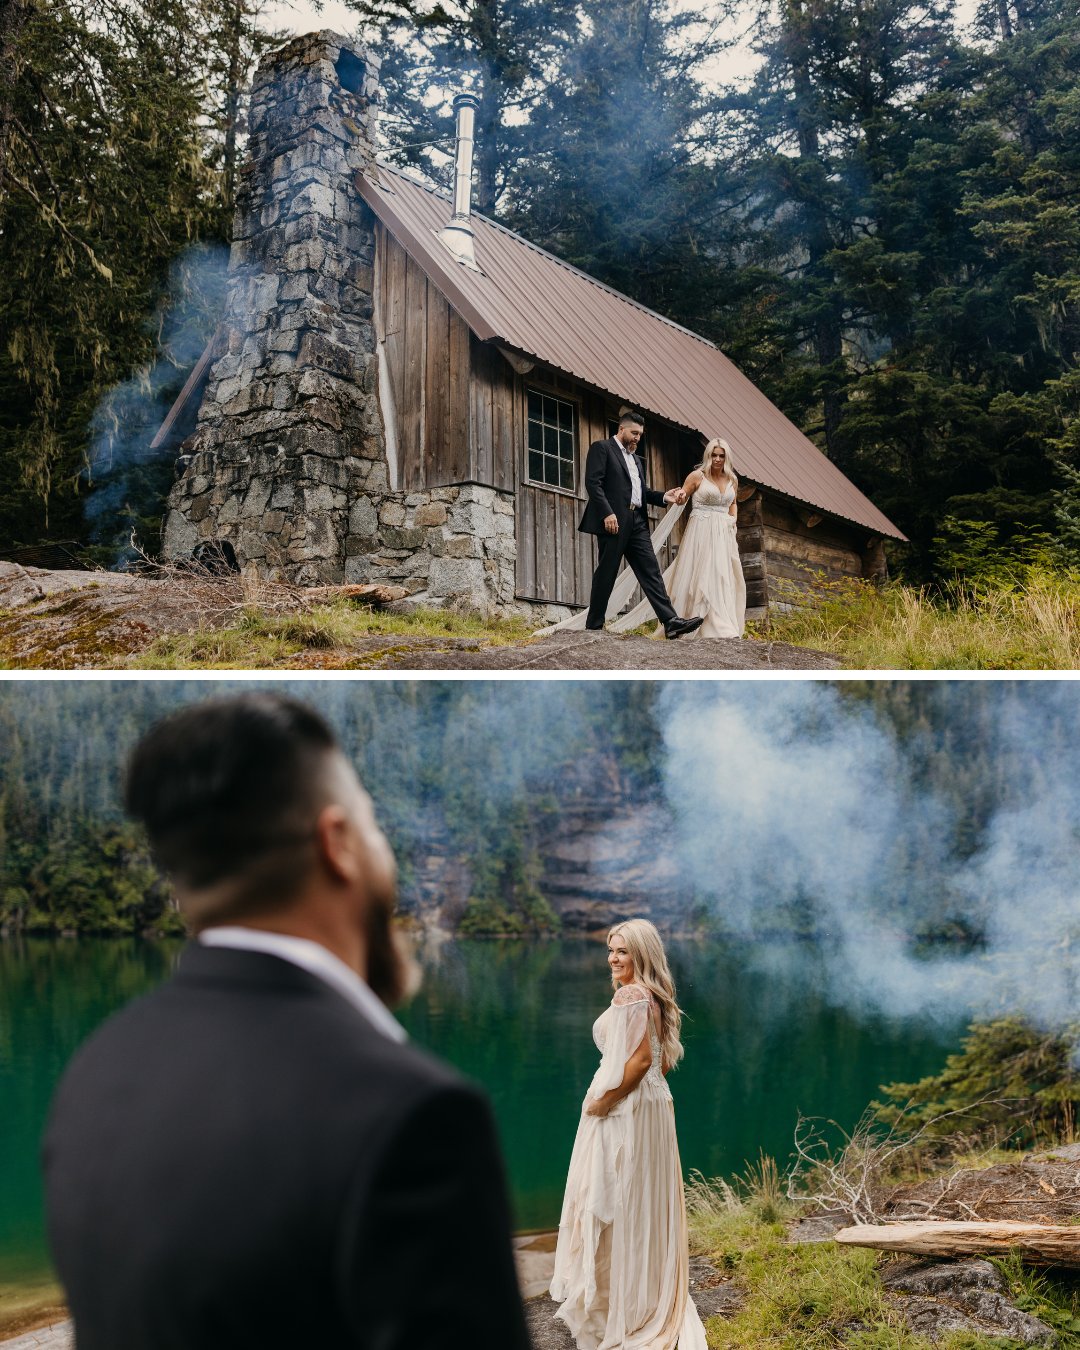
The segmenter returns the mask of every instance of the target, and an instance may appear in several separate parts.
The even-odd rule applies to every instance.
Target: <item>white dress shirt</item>
[[[407,1039],[405,1031],[362,978],[340,959],[320,944],[303,938],[236,925],[211,928],[199,934],[197,939],[203,946],[228,948],[269,954],[294,964],[321,979],[346,999],[382,1034],[393,1040],[401,1042]]]
[[[638,508],[643,505],[641,481],[634,450],[628,449],[622,441],[616,436],[616,440],[624,455],[627,469],[630,475],[632,485],[631,508]]]

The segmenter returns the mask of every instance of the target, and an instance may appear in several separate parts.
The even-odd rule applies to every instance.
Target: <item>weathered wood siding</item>
[[[763,495],[762,528],[768,578],[768,602],[770,606],[798,603],[805,593],[825,583],[857,579],[863,575],[863,557],[857,530],[831,518],[821,518],[767,494]]]
[[[519,402],[515,423],[518,439],[514,460],[517,474],[518,597],[573,606],[587,606],[596,554],[596,541],[576,528],[586,505],[585,462],[590,444],[610,436],[610,424],[618,415],[621,401],[572,380],[560,372],[540,366],[515,380]],[[571,491],[528,482],[526,421],[527,395],[531,388],[554,396],[574,405],[577,454],[575,490]],[[650,485],[662,489],[679,485],[701,454],[693,438],[657,421],[646,421],[647,472]],[[681,537],[681,525],[661,551],[661,565],[666,568]],[[653,525],[660,519],[664,508],[649,508]]]
[[[377,332],[384,345],[394,411],[400,487],[417,490],[467,481],[471,478],[471,402],[469,356],[471,335],[465,322],[383,226],[376,226],[376,260]]]
[[[584,471],[589,444],[608,436],[621,401],[543,365],[518,374],[497,347],[479,341],[399,243],[379,224],[376,233],[376,328],[384,347],[398,450],[400,487],[413,491],[474,481],[516,495],[517,597],[577,607],[587,605],[596,552],[595,540],[576,529],[586,502]],[[883,566],[869,539],[854,526],[814,516],[763,489],[740,502],[738,537],[750,612],[792,603],[816,583],[872,575]],[[577,458],[574,489],[532,483],[528,478],[527,407],[530,388],[573,405]],[[701,439],[673,426],[647,418],[645,440],[650,485],[660,490],[679,485],[700,459]],[[682,534],[682,522],[660,552],[662,569],[673,560]],[[654,527],[664,508],[649,508]]]
[[[737,539],[746,589],[746,600],[747,612],[755,617],[764,616],[767,612],[769,600],[767,557],[765,549],[765,529],[763,519],[763,497],[761,491],[754,489],[749,497],[739,502],[737,509],[738,516]]]
[[[809,508],[798,507],[759,489],[739,504],[738,542],[747,590],[747,611],[757,617],[765,617],[770,608],[787,608],[820,593],[821,584],[861,578],[882,580],[886,573],[882,544],[855,525],[814,514]]]
[[[505,491],[514,491],[516,486],[515,464],[520,435],[518,424],[524,416],[513,370],[497,348],[479,341],[470,333],[469,363],[471,372],[470,391],[470,451],[469,476],[472,480]]]
[[[588,446],[606,433],[607,407],[604,398],[551,369],[541,366],[515,378],[517,414],[514,423],[515,440],[513,461],[517,495],[517,595],[521,598],[575,606],[587,605],[595,559],[595,543],[591,536],[581,534],[577,529],[585,503],[584,468]],[[574,490],[535,484],[528,481],[527,456],[527,398],[530,388],[552,395],[574,406],[576,457]]]

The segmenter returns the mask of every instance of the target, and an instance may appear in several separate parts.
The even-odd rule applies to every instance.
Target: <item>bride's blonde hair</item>
[[[733,464],[731,448],[729,444],[725,439],[717,437],[712,439],[707,443],[699,469],[706,477],[710,477],[711,457],[714,450],[719,447],[725,451],[725,473],[729,480],[733,489],[738,491],[738,479]]]
[[[653,994],[659,1007],[661,1022],[660,1037],[663,1063],[670,1068],[675,1066],[685,1053],[680,1038],[682,1012],[676,1001],[676,992],[663,944],[657,929],[649,920],[632,919],[611,927],[608,933],[608,941],[618,933],[633,964],[636,982]],[[613,985],[620,987],[613,975]]]

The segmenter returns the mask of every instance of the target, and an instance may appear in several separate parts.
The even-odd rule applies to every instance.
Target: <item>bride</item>
[[[608,938],[608,960],[615,992],[611,1004],[594,1023],[593,1037],[603,1057],[586,1095],[572,1154],[560,1222],[551,1295],[561,1305],[555,1314],[567,1324],[579,1350],[676,1350],[706,1350],[705,1332],[689,1293],[687,1223],[672,1099],[665,1076],[684,1054],[679,1037],[681,1014],[664,950],[655,926],[636,918],[612,928]]]
[[[733,638],[744,635],[746,594],[737,540],[737,480],[728,443],[717,437],[707,443],[701,464],[691,472],[675,500],[680,504],[693,495],[694,502],[675,561],[663,572],[663,579],[676,613],[690,617],[704,617],[704,623],[690,637]],[[626,632],[644,623],[652,612],[646,600],[615,622],[614,631]],[[661,627],[653,636],[664,636]]]
[[[716,437],[707,444],[701,465],[688,476],[683,491],[695,499],[675,562],[664,576],[671,600],[678,614],[690,616],[705,615],[696,637],[742,637],[745,624],[745,587],[736,535],[737,519],[736,493],[739,485],[732,465],[730,448],[725,440]]]

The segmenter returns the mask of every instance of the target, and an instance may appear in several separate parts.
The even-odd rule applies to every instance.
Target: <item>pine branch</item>
[[[72,232],[59,215],[35,190],[33,186],[8,169],[4,171],[3,179],[28,196],[38,207],[43,219],[55,229],[75,247],[83,252],[95,270],[106,280],[111,283],[113,279],[112,270],[98,259],[92,247]]]

